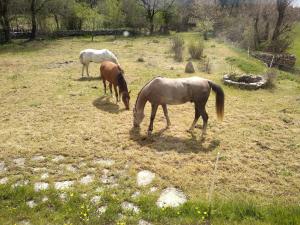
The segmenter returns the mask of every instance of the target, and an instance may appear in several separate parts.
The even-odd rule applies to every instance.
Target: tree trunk
[[[0,0],[0,14],[1,16],[0,21],[3,28],[4,34],[4,42],[6,43],[11,41],[10,30],[10,23],[8,15],[8,4],[9,0]]]
[[[34,40],[36,37],[37,24],[36,21],[36,0],[31,0],[31,8],[30,6],[31,14],[31,20],[32,26],[31,31],[30,40]]]
[[[280,35],[280,30],[282,26],[285,14],[286,7],[288,6],[288,0],[277,0],[277,5],[278,17],[272,38],[273,41],[279,40],[278,39]]]
[[[260,42],[259,32],[258,28],[259,18],[259,14],[257,14],[254,20],[254,46],[256,50],[259,48]]]
[[[54,13],[54,17],[56,25],[56,29],[59,30],[59,20],[57,15],[55,14]]]

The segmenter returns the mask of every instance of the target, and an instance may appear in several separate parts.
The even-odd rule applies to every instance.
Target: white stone
[[[104,175],[101,176],[101,182],[104,184],[115,184],[116,183],[116,179],[115,176],[111,175],[112,176],[108,176],[104,174]]]
[[[159,189],[156,187],[151,187],[149,192],[152,193],[157,191]]]
[[[52,160],[54,162],[59,162],[65,159],[65,157],[61,155],[59,155],[55,156]]]
[[[69,164],[70,165],[66,165],[65,169],[70,172],[75,173],[77,170],[75,167]]]
[[[146,170],[142,170],[144,171],[140,171],[137,175],[137,182],[138,186],[145,186],[151,183],[155,177],[155,174],[150,171]]]
[[[49,200],[48,197],[44,196],[46,197],[43,197],[42,201],[43,203],[48,201]]]
[[[61,193],[59,196],[59,198],[63,201],[65,201],[67,198],[67,194],[65,193]]]
[[[164,207],[177,207],[183,204],[187,201],[187,199],[185,195],[182,191],[172,187],[171,187],[164,190],[163,191],[160,196],[156,203],[157,206],[161,208]]]
[[[34,190],[37,192],[43,190],[47,190],[49,188],[49,184],[44,182],[38,182],[34,184]]]
[[[88,195],[85,193],[83,194],[81,194],[80,197],[84,199],[86,199]]]
[[[18,181],[14,184],[12,186],[13,188],[20,187],[27,185],[28,185],[29,181],[30,180],[23,180],[25,181],[19,180],[21,181]]]
[[[98,208],[96,212],[99,214],[97,215],[101,215],[106,212],[107,208],[107,206],[102,206]]]
[[[104,192],[104,188],[102,187],[97,187],[95,191],[97,193],[103,193]]]
[[[101,198],[101,196],[93,196],[91,199],[91,203],[96,204],[98,204],[100,202]]]
[[[86,185],[93,182],[94,180],[94,176],[92,175],[89,175],[85,176],[80,179],[80,183],[84,185]]]
[[[25,163],[25,158],[16,158],[18,159],[14,159],[13,162],[17,165],[15,166],[22,167],[23,167]]]
[[[133,193],[131,197],[134,198],[138,198],[136,197],[140,196],[141,192],[139,191],[137,191]]]
[[[26,220],[23,220],[19,222],[19,225],[31,225],[30,221]]]
[[[0,161],[0,172],[3,172],[7,170],[6,166],[5,168],[5,163],[2,161]]]
[[[141,219],[140,221],[139,219],[138,225],[152,225],[152,224],[146,221]]]
[[[45,160],[45,157],[40,155],[36,155],[38,156],[34,156],[32,159],[32,161],[41,161]]]
[[[132,211],[134,213],[138,213],[140,211],[139,208],[132,203],[128,202],[124,202],[121,204],[121,208],[125,211]]]
[[[59,182],[55,182],[55,189],[60,190],[62,190],[70,188],[74,183],[74,181],[63,181]]]
[[[6,184],[7,184],[8,180],[8,179],[9,178],[5,177],[1,179],[0,180],[0,184],[3,184],[1,185]]]
[[[28,207],[33,208],[37,206],[38,205],[34,202],[36,201],[31,200],[31,201],[26,202],[27,206],[30,206]]]
[[[40,178],[42,179],[40,180],[45,180],[45,179],[49,178],[49,173],[45,172],[47,173],[43,173]]]
[[[104,166],[109,167],[115,164],[115,161],[111,159],[97,159],[93,161],[95,162],[93,163]]]
[[[44,167],[35,167],[31,169],[34,171],[32,172],[36,172],[44,171],[48,170]]]

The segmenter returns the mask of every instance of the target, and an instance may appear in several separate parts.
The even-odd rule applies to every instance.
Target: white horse
[[[89,76],[88,68],[90,62],[100,63],[104,61],[110,61],[115,63],[118,65],[119,65],[117,57],[110,51],[106,49],[97,50],[93,49],[86,49],[80,52],[80,61],[83,66],[82,69],[82,77],[83,75],[85,66],[86,68],[87,76]]]

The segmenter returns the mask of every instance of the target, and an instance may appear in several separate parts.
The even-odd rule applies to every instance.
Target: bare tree
[[[44,7],[47,2],[52,1],[50,0],[30,0],[30,6],[31,20],[32,26],[31,31],[30,40],[32,40],[36,38],[37,26],[37,22],[36,17],[39,11]]]
[[[290,26],[289,24],[285,24],[284,21],[286,10],[291,4],[292,4],[293,0],[277,0],[277,6],[278,16],[275,28],[273,33],[272,40],[273,41],[277,41],[282,33],[285,33],[285,31],[289,30]]]
[[[165,11],[170,9],[170,8],[173,4],[175,0],[139,0],[146,11],[146,17],[149,24],[149,30],[151,35],[154,31],[154,18],[157,13],[163,10]]]

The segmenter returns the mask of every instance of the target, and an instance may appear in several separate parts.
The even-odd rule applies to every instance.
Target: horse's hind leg
[[[205,135],[206,135],[207,124],[208,120],[208,115],[205,109],[206,108],[202,108],[200,111],[200,113],[202,117],[203,121],[202,136]]]
[[[89,64],[88,62],[85,66],[86,68],[87,75],[89,78],[89,74],[88,67],[89,69]]]
[[[165,117],[167,121],[167,128],[171,125],[170,120],[168,114],[168,112],[166,104],[163,104],[162,106]]]
[[[151,104],[151,113],[150,122],[148,130],[148,135],[150,136],[153,130],[153,124],[156,114],[158,107],[158,105],[156,104]]]
[[[196,104],[195,102],[195,115],[194,120],[191,126],[188,131],[191,132],[193,131],[198,120],[201,114],[200,113],[200,108],[199,104]]]

